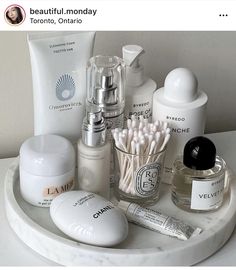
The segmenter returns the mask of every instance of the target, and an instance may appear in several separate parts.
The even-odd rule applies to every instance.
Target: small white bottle
[[[106,127],[104,119],[100,108],[96,106],[91,104],[87,109],[86,116],[83,121],[82,134],[82,138],[78,142],[78,179],[79,189],[98,194],[105,198],[109,199],[110,193],[110,158],[111,150],[110,143],[106,141]]]
[[[127,45],[122,48],[124,62],[126,63],[126,75],[125,94],[126,98],[125,103],[125,121],[133,115],[138,117],[142,116],[150,121],[152,116],[152,104],[153,92],[156,90],[157,86],[156,82],[149,78],[145,77],[144,72],[144,68],[139,62],[140,56],[144,53],[144,49],[137,45]]]
[[[168,122],[171,128],[171,138],[168,145],[165,160],[163,182],[171,184],[173,169],[173,164],[176,157],[182,153],[184,146],[188,140],[194,137],[203,135],[204,133],[206,114],[207,96],[204,92],[198,89],[198,82],[196,76],[189,70],[185,68],[176,68],[168,74],[165,80],[164,87],[157,90],[153,96],[153,121],[159,120]]]

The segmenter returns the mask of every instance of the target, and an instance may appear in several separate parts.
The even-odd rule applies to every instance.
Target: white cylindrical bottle
[[[152,104],[153,92],[156,90],[157,86],[156,82],[151,79],[144,76],[144,70],[143,66],[139,62],[140,56],[144,53],[144,49],[137,45],[127,45],[122,48],[124,61],[126,64],[126,73],[125,96],[125,121],[133,115],[137,117],[143,116],[145,118],[151,120],[152,114]]]
[[[90,106],[87,110],[87,114],[83,122],[82,134],[82,138],[78,142],[78,177],[79,189],[98,194],[105,198],[109,199],[110,191],[110,156],[111,150],[109,141],[106,143],[106,127],[105,123],[101,110],[97,106],[90,104]]]
[[[153,121],[159,120],[169,122],[171,129],[171,138],[166,152],[165,165],[163,181],[170,184],[172,180],[173,163],[177,155],[182,154],[183,148],[187,141],[193,137],[203,135],[205,126],[206,110],[207,101],[208,99],[206,94],[202,91],[198,90],[198,82],[196,77],[190,70],[183,68],[177,68],[170,72],[165,79],[164,87],[157,90],[153,96]]]

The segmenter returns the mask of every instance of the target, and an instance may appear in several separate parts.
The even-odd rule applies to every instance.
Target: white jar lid
[[[22,145],[20,149],[20,167],[29,173],[34,175],[45,176],[55,176],[64,174],[70,170],[74,169],[75,165],[75,151],[70,141],[63,137],[56,135],[46,134],[48,135],[41,135],[32,137],[26,140]]]

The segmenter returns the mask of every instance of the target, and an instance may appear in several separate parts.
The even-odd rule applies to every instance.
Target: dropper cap
[[[100,146],[104,145],[106,141],[106,126],[103,116],[102,118],[102,113],[101,109],[97,106],[93,104],[88,103],[87,106],[86,111],[86,115],[83,121],[82,136],[82,140],[85,145],[93,147]]]

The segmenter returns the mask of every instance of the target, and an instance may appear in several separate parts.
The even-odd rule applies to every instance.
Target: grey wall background
[[[163,86],[164,80],[168,72],[177,67],[185,67],[189,68],[197,75],[200,88],[206,92],[209,98],[206,129],[207,133],[235,130],[236,128],[236,53],[236,32],[97,32],[95,46],[94,54],[121,55],[121,47],[126,44],[138,44],[144,47],[146,53],[142,58],[146,73],[150,77],[157,81],[159,87]],[[25,32],[0,32],[0,158],[8,157],[17,155],[21,144],[26,138],[33,135],[33,106],[31,72],[30,62]]]

